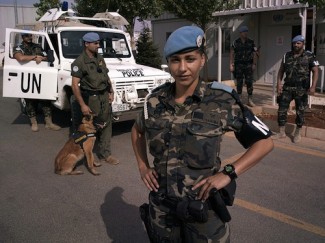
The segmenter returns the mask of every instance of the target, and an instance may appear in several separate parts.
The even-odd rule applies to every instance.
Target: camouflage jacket
[[[307,88],[309,88],[310,78],[310,72],[312,68],[319,65],[318,61],[315,59],[315,55],[313,53],[304,50],[302,54],[298,57],[294,57],[294,53],[293,51],[287,52],[284,56],[282,60],[282,64],[284,69],[285,75],[285,84],[291,84],[291,86],[297,85],[301,86],[301,85],[305,86],[306,84]]]
[[[233,42],[232,47],[234,50],[234,60],[235,64],[241,64],[252,63],[253,61],[254,52],[256,51],[256,47],[254,41],[248,38],[247,39],[244,43],[242,42],[240,38],[238,38]]]
[[[27,45],[23,43],[20,44],[14,47],[13,55],[20,52],[21,53],[24,55],[32,55],[47,56],[40,45],[33,43],[31,43]]]
[[[162,86],[151,94],[147,100],[147,108],[144,109],[148,115],[146,120],[144,113],[140,113],[136,122],[140,132],[145,132],[149,150],[154,159],[154,165],[155,169],[159,175],[160,192],[166,194],[170,197],[196,196],[191,188],[198,180],[212,175],[220,169],[220,161],[219,156],[221,137],[226,131],[237,131],[240,129],[235,121],[242,115],[233,108],[235,101],[231,94],[223,90],[218,90],[210,89],[211,85],[202,81],[198,85],[193,95],[188,97],[183,105],[177,105],[174,100],[175,83],[169,83]]]

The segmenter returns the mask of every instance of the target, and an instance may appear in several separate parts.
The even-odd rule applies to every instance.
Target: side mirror
[[[54,54],[53,50],[48,50],[47,55],[47,60],[50,64],[51,67],[55,66],[53,64],[53,63],[55,59],[54,58]]]
[[[161,67],[162,70],[165,71],[168,69],[168,65],[164,64],[162,64]]]

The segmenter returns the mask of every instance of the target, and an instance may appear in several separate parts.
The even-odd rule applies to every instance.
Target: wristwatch
[[[223,170],[222,173],[224,173],[224,174],[229,176],[231,180],[233,180],[237,178],[237,174],[236,174],[234,166],[232,164],[229,164],[225,165]]]

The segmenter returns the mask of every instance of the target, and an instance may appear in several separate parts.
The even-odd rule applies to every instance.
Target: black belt
[[[102,90],[88,90],[82,89],[80,90],[90,96],[101,95],[108,91],[108,89],[106,88]]]

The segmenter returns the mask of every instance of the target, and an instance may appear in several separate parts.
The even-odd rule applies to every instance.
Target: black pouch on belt
[[[236,188],[236,184],[235,180],[232,180],[227,186],[218,191],[218,190],[214,188],[210,192],[210,198],[209,196],[210,203],[212,208],[215,212],[220,218],[223,222],[228,222],[231,220],[231,216],[227,208],[227,205],[232,207],[234,200]]]
[[[184,221],[194,221],[204,223],[208,221],[208,204],[199,200],[191,200],[185,199],[181,201],[177,204],[177,207],[176,212],[178,218]]]

